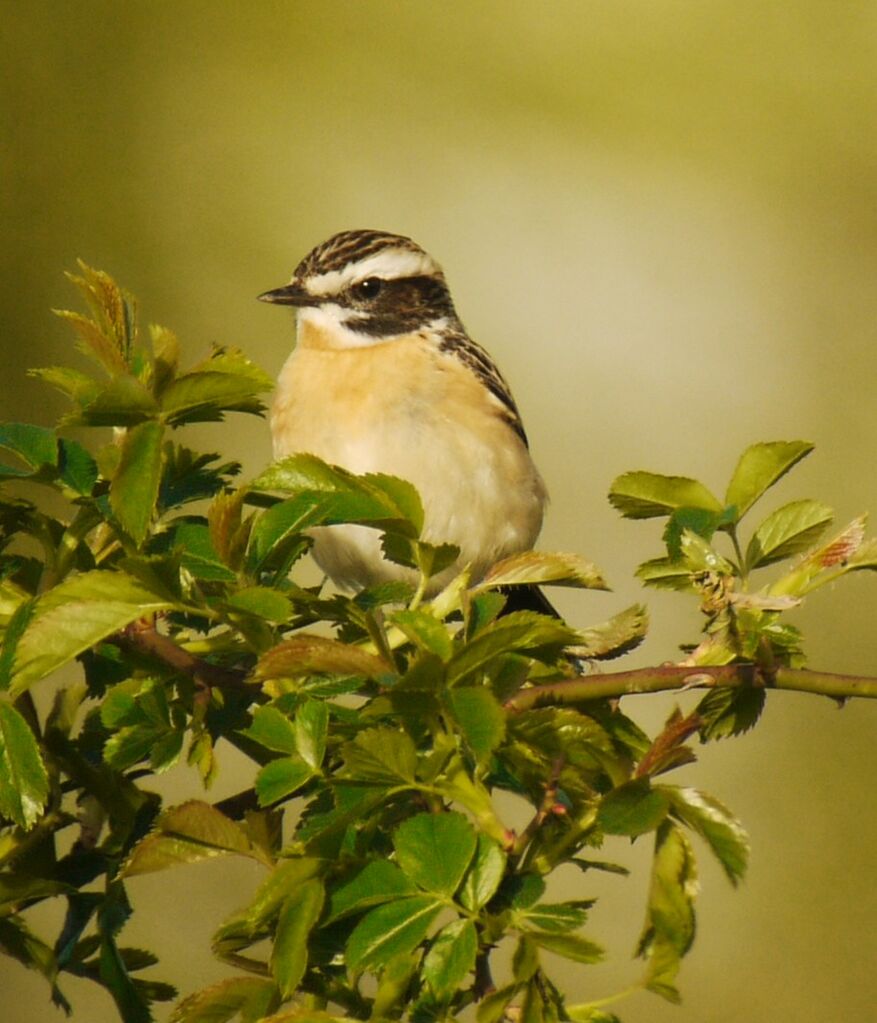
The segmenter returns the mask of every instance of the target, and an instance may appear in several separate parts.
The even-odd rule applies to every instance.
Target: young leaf
[[[453,649],[453,641],[447,627],[426,608],[419,608],[415,610],[402,610],[394,612],[389,618],[389,622],[397,627],[421,650],[435,654],[444,662],[450,659]]]
[[[242,828],[211,805],[197,800],[192,800],[163,812],[156,822],[152,831],[136,845],[124,863],[120,873],[125,877],[162,870],[182,863],[190,863],[228,853],[234,853],[264,861],[264,855],[259,848],[253,845]]]
[[[564,553],[545,553],[533,551],[526,551],[508,557],[493,565],[474,590],[479,591],[507,585],[548,584],[595,589],[608,589],[607,585],[600,572],[593,563],[576,554]]]
[[[48,797],[49,786],[47,773],[34,735],[21,715],[13,705],[0,699],[0,814],[24,829],[29,830],[41,815]]]
[[[588,910],[593,903],[588,901],[551,904],[541,903],[522,911],[517,912],[514,916],[516,926],[527,931],[539,931],[555,933],[565,933],[579,928],[586,922]]]
[[[593,964],[601,961],[605,955],[603,948],[599,945],[579,935],[548,932],[527,931],[527,936],[539,946],[553,953],[580,963]]]
[[[700,734],[703,742],[714,740],[744,733],[756,724],[764,708],[766,696],[765,690],[760,687],[746,686],[738,688],[716,688],[709,691],[698,704],[696,713],[703,721]]]
[[[331,895],[328,923],[348,915],[360,912],[375,905],[402,897],[416,894],[415,886],[395,863],[382,859],[369,862],[354,878],[334,890]]]
[[[612,834],[634,836],[656,829],[667,815],[670,805],[667,795],[659,788],[652,788],[647,778],[641,778],[626,783],[610,791],[601,801],[597,817],[598,824],[605,833]]]
[[[466,978],[474,969],[478,943],[475,927],[471,920],[457,919],[443,928],[432,942],[424,959],[421,974],[437,998],[443,1000],[448,998],[461,987]]]
[[[649,620],[647,608],[642,604],[635,604],[600,624],[581,630],[581,642],[570,649],[570,653],[581,659],[611,659],[622,655],[636,648],[643,640],[648,630]]]
[[[765,442],[755,444],[746,449],[738,462],[727,490],[725,504],[736,508],[738,521],[760,497],[786,473],[813,450],[813,444],[795,440],[793,442]]]
[[[272,751],[288,754],[296,752],[295,730],[291,721],[280,710],[273,706],[261,706],[253,709],[253,720],[251,725],[240,733]]]
[[[228,1023],[240,1014],[242,1023],[254,1023],[276,1007],[277,989],[272,981],[250,976],[238,976],[221,981],[188,997],[177,1006],[170,1018],[170,1023]]]
[[[622,474],[612,483],[609,494],[610,503],[626,517],[637,519],[668,515],[676,508],[697,508],[719,513],[723,507],[716,497],[699,481],[685,477],[669,476],[643,471]]]
[[[662,786],[670,801],[673,814],[697,832],[710,846],[732,883],[736,885],[745,874],[750,850],[748,837],[741,824],[722,803],[713,797],[692,788],[680,788],[673,786]]]
[[[786,505],[776,510],[761,523],[749,543],[746,554],[746,564],[751,569],[761,567],[805,551],[816,542],[833,518],[832,510],[828,506],[812,500],[800,500]]]
[[[495,894],[504,875],[507,861],[507,855],[496,842],[483,833],[479,833],[475,855],[463,881],[459,894],[460,902],[468,909],[474,911],[484,906]]]
[[[227,601],[227,607],[232,610],[239,611],[276,623],[285,623],[292,615],[292,606],[290,600],[283,594],[269,587],[257,586],[251,586],[240,590],[230,596]]]
[[[433,921],[443,907],[443,902],[431,895],[423,894],[400,899],[377,907],[367,914],[358,924],[351,935],[346,947],[348,967],[355,970],[366,969],[375,970],[399,955],[410,954],[426,935]]]
[[[391,669],[382,659],[360,648],[325,637],[303,633],[298,633],[269,650],[259,660],[256,670],[257,678],[293,678],[316,673],[347,675],[357,675],[375,679],[386,675]]]
[[[406,733],[384,728],[374,728],[359,733],[354,740],[343,747],[342,754],[345,764],[345,775],[358,781],[395,785],[401,782],[414,782],[417,763],[416,749],[411,739]]]
[[[168,601],[122,572],[96,570],[69,578],[39,598],[34,616],[18,643],[11,687],[13,693],[20,693],[35,681],[46,676],[101,640],[143,616],[171,606]]]
[[[286,899],[280,911],[271,956],[271,971],[283,998],[287,999],[295,992],[307,968],[308,956],[307,939],[321,913],[324,897],[324,889],[321,881],[314,879],[306,882]]]
[[[424,890],[447,896],[453,896],[469,865],[476,847],[476,834],[468,819],[458,812],[435,813],[421,813],[403,822],[393,833],[393,843],[400,867],[411,880]]]
[[[257,775],[255,785],[260,807],[268,806],[290,795],[307,782],[313,775],[313,769],[298,755],[291,755],[272,760],[262,768]]]
[[[656,838],[646,922],[638,946],[638,955],[648,959],[649,963],[646,987],[670,1001],[677,1002],[681,999],[674,983],[682,959],[689,949],[694,938],[695,920],[693,904],[698,888],[695,863],[690,844],[681,829],[670,821],[665,821],[659,828]]]
[[[145,538],[154,512],[161,478],[163,427],[158,421],[146,421],[128,429],[123,440],[120,461],[110,487],[110,504],[115,515],[125,532],[140,546]]]
[[[294,726],[296,745],[299,754],[314,771],[320,771],[325,754],[328,733],[329,713],[327,705],[322,701],[306,699],[299,708],[296,714]]]
[[[506,615],[489,624],[451,659],[448,668],[448,677],[451,684],[482,668],[502,653],[517,651],[529,651],[535,654],[544,650],[557,653],[564,647],[574,645],[581,639],[580,635],[561,622],[534,612],[523,611]]]
[[[505,736],[505,713],[494,695],[488,688],[480,686],[466,686],[448,690],[447,696],[454,718],[460,727],[467,744],[479,761],[483,763],[500,744]]]

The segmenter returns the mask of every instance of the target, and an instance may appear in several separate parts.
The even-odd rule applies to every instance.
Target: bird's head
[[[373,230],[354,230],[336,234],[310,252],[297,266],[288,285],[261,294],[259,300],[297,307],[300,330],[310,328],[319,333],[332,348],[351,348],[379,344],[423,329],[444,326],[456,318],[451,298],[442,270],[429,254],[407,237]]]

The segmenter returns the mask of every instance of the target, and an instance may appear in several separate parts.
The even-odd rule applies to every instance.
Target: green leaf
[[[635,574],[645,585],[657,588],[679,590],[689,589],[691,585],[691,571],[687,565],[677,560],[666,558],[657,558],[645,562],[637,567]]]
[[[677,508],[697,508],[719,513],[723,507],[716,497],[699,481],[685,477],[669,476],[643,471],[622,474],[612,483],[609,494],[610,503],[626,517],[636,519],[668,515]]]
[[[393,785],[402,782],[414,782],[417,763],[416,749],[411,739],[406,733],[385,728],[373,728],[359,733],[354,740],[343,747],[342,754],[345,764],[345,775],[360,781]]]
[[[0,917],[0,949],[5,955],[38,972],[48,981],[51,987],[53,1001],[69,1015],[71,1007],[58,988],[55,981],[58,973],[58,965],[54,951],[30,931],[20,916]]]
[[[272,804],[296,791],[313,776],[313,769],[299,756],[286,756],[271,761],[260,770],[256,777],[255,786],[260,807],[264,807]]]
[[[458,812],[421,813],[403,822],[393,833],[393,843],[399,864],[406,875],[422,889],[451,897],[459,885],[472,859],[476,846],[476,834],[468,819]]]
[[[667,815],[669,808],[669,800],[665,792],[659,788],[652,788],[645,777],[628,782],[610,791],[601,801],[597,817],[597,821],[602,830],[609,834],[635,836],[656,829]]]
[[[497,891],[504,875],[507,861],[507,856],[498,843],[479,831],[475,855],[463,881],[459,894],[460,901],[467,909],[475,911],[487,904]]]
[[[161,398],[161,409],[172,425],[187,423],[221,421],[226,411],[237,411],[260,414],[264,407],[257,395],[272,389],[273,381],[238,350],[216,348],[209,358],[189,372],[176,377],[164,388]]]
[[[602,575],[593,563],[574,553],[546,553],[534,551],[526,551],[508,557],[493,565],[475,589],[477,591],[510,585],[546,584],[605,590],[609,589]]]
[[[19,827],[28,830],[36,823],[43,811],[48,797],[49,786],[47,773],[35,737],[22,716],[10,703],[0,700],[0,815],[14,821]]]
[[[140,546],[147,534],[154,511],[161,479],[163,426],[155,421],[147,421],[127,429],[122,445],[120,461],[110,487],[110,504],[115,515],[125,532]]]
[[[642,641],[647,633],[649,622],[648,609],[642,604],[634,604],[606,621],[597,625],[581,630],[581,642],[569,651],[581,659],[611,659],[622,655],[637,647]]]
[[[433,921],[443,907],[443,902],[431,895],[416,895],[379,906],[367,914],[358,924],[349,938],[346,948],[348,967],[355,970],[368,969],[374,970],[384,965],[397,956],[411,953],[426,935]]]
[[[206,581],[237,582],[236,573],[224,565],[212,542],[208,526],[202,522],[184,520],[176,526],[170,538],[174,548],[180,549],[182,554],[181,563],[195,578]]]
[[[422,977],[429,985],[435,996],[441,1000],[447,999],[457,991],[474,968],[478,942],[475,926],[471,920],[457,919],[443,928],[433,940],[424,959],[421,971]]]
[[[757,723],[765,705],[766,693],[763,687],[746,686],[738,688],[716,688],[709,691],[698,704],[696,712],[703,721],[700,732],[703,742],[741,734],[747,731]]]
[[[738,521],[760,497],[786,473],[813,450],[813,444],[794,440],[793,442],[765,442],[754,444],[745,450],[735,469],[726,494],[726,505],[735,506]]]
[[[240,1014],[241,1023],[254,1023],[270,1012],[275,1005],[277,990],[273,982],[256,977],[238,976],[221,981],[189,996],[178,1005],[171,1016],[169,1023],[227,1023]]]
[[[480,762],[484,762],[501,743],[505,735],[505,713],[494,695],[487,687],[471,686],[453,688],[447,692],[447,700],[450,705],[453,716],[460,728],[467,744]]]
[[[734,886],[743,878],[747,867],[750,849],[748,837],[739,820],[717,799],[696,789],[664,786],[669,799],[674,815],[694,830],[707,842]]]
[[[601,946],[579,935],[544,932],[528,931],[527,936],[538,945],[546,950],[571,960],[587,964],[593,964],[601,961],[606,956]]]
[[[776,510],[761,523],[749,543],[746,554],[746,564],[751,569],[761,567],[805,551],[818,540],[833,518],[833,512],[828,506],[812,500],[800,500],[786,505]]]
[[[84,404],[78,412],[72,412],[62,421],[73,425],[100,426],[130,426],[158,417],[158,408],[153,397],[140,381],[128,373],[115,377]]]
[[[576,644],[581,638],[579,634],[558,620],[533,612],[523,611],[506,615],[489,624],[450,660],[448,671],[448,676],[450,684],[480,669],[494,660],[498,654],[516,651],[530,651],[535,655],[542,650],[557,653],[565,647]]]
[[[59,446],[58,465],[61,482],[81,495],[90,495],[98,478],[98,471],[96,463],[86,449],[76,442],[68,439],[61,439],[57,442]]]
[[[122,866],[121,876],[131,876],[158,871],[184,863],[192,863],[229,853],[234,853],[264,861],[264,854],[250,840],[242,827],[209,804],[198,800],[192,800],[162,812],[156,822],[152,831],[137,843]]]
[[[122,572],[96,570],[70,577],[39,598],[34,616],[18,643],[11,689],[15,693],[21,692],[34,682],[46,676],[101,640],[141,617],[172,606],[169,602]]]
[[[416,893],[416,888],[397,865],[390,861],[381,859],[369,862],[353,879],[335,889],[331,895],[328,923],[381,903]]]
[[[679,827],[667,820],[659,828],[656,839],[646,921],[638,946],[638,955],[648,958],[649,964],[646,987],[672,1002],[679,1002],[679,995],[674,983],[682,959],[690,948],[694,937],[695,921],[693,904],[697,891],[697,878],[694,858],[689,842]]]
[[[621,1023],[620,1019],[614,1014],[604,1011],[595,1005],[582,1005],[566,1006],[566,1011],[570,1019],[575,1023]]]
[[[3,632],[0,648],[0,690],[7,690],[10,686],[13,673],[18,645],[36,610],[37,603],[36,598],[24,599],[15,606]]]
[[[453,641],[447,627],[425,608],[421,608],[414,610],[402,610],[394,612],[388,619],[391,624],[395,625],[421,650],[435,654],[445,663],[450,659],[453,649]]]
[[[280,710],[273,706],[263,706],[254,708],[252,724],[241,733],[269,750],[282,753],[289,754],[297,752],[295,737],[295,731],[292,723]]]
[[[563,933],[577,929],[586,922],[588,909],[593,905],[589,900],[556,904],[542,903],[515,914],[515,924],[523,930],[556,933]]]
[[[253,615],[275,623],[285,623],[292,615],[292,606],[288,597],[274,589],[261,586],[252,586],[240,590],[228,597],[227,606],[231,609]]]
[[[377,679],[387,674],[391,669],[382,659],[358,647],[325,637],[302,632],[290,637],[268,651],[259,660],[255,673],[258,678],[293,678],[316,673],[363,676],[367,678]]]
[[[294,726],[296,745],[299,754],[314,771],[320,771],[325,754],[328,733],[329,713],[327,705],[321,701],[306,699],[299,708],[296,714]]]
[[[58,460],[58,441],[53,430],[34,425],[18,423],[1,423],[0,428],[0,448],[13,452],[34,472],[45,466],[56,467]]]
[[[267,562],[280,545],[285,543],[291,538],[299,536],[306,529],[324,521],[328,507],[328,500],[322,494],[304,493],[273,505],[258,516],[250,537],[248,552],[248,564],[251,571],[256,572]]]
[[[320,916],[324,899],[324,889],[321,881],[315,879],[306,882],[287,898],[281,909],[276,929],[270,963],[272,973],[284,1000],[292,996],[304,976],[308,960],[307,940],[310,932]]]

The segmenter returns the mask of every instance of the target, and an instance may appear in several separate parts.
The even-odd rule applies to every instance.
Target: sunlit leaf
[[[786,505],[776,510],[761,523],[750,541],[746,554],[746,563],[751,568],[761,567],[805,551],[818,540],[833,518],[833,512],[828,506],[812,500],[801,500]]]
[[[324,889],[321,881],[314,879],[306,882],[285,900],[279,915],[271,957],[271,971],[283,998],[289,998],[297,988],[307,968],[308,956],[307,942],[309,934],[319,917],[324,899]]]
[[[480,686],[464,686],[448,691],[447,696],[454,718],[460,727],[467,744],[479,761],[485,760],[501,743],[505,734],[505,713],[490,689]]]
[[[260,678],[292,678],[314,673],[325,673],[347,675],[358,675],[370,678],[379,678],[391,670],[383,660],[360,648],[325,637],[304,633],[298,633],[274,647],[259,659],[255,675]]]
[[[403,822],[393,833],[393,842],[400,867],[411,880],[425,890],[448,896],[455,892],[468,867],[476,848],[476,834],[468,819],[458,812],[421,813]]]
[[[669,809],[669,799],[662,789],[650,787],[648,779],[643,778],[628,782],[612,790],[601,801],[597,819],[602,830],[609,834],[635,836],[656,829],[666,816]]]
[[[716,497],[699,481],[685,477],[669,476],[643,471],[624,473],[612,482],[609,494],[610,503],[626,517],[636,519],[668,515],[676,508],[697,508],[719,513],[723,507]]]
[[[238,976],[221,981],[189,996],[176,1007],[170,1018],[170,1023],[228,1023],[240,1014],[241,1023],[254,1023],[270,1011],[277,997],[277,989],[272,981],[250,976]]]
[[[527,931],[527,935],[530,939],[542,948],[573,961],[588,964],[593,964],[599,962],[606,956],[602,947],[596,943],[579,935],[548,932]]]
[[[45,806],[49,790],[48,776],[34,735],[21,715],[10,703],[0,699],[0,814],[25,829],[30,829],[40,816]]]
[[[415,886],[396,864],[386,860],[375,860],[370,862],[351,880],[333,890],[331,897],[329,916],[330,921],[358,912],[384,902],[417,893]]]
[[[475,589],[479,590],[508,585],[537,584],[549,584],[596,589],[606,589],[607,585],[602,575],[593,563],[577,554],[529,551],[525,551],[506,558],[492,566]]]
[[[283,594],[269,587],[257,586],[252,586],[239,590],[227,599],[227,606],[231,609],[260,617],[270,622],[285,623],[292,615],[292,606],[290,600]]]
[[[436,654],[445,663],[450,657],[453,650],[453,640],[445,624],[437,619],[428,609],[419,608],[415,610],[406,609],[394,612],[389,618],[390,622],[395,625],[420,649]]]
[[[735,507],[738,519],[774,484],[796,464],[813,450],[813,444],[801,441],[785,442],[760,442],[747,448],[737,464],[728,487],[725,500],[726,505]]]
[[[295,730],[292,723],[287,716],[274,706],[262,706],[253,709],[253,720],[250,726],[241,733],[270,750],[288,754],[296,752]]]
[[[352,969],[377,969],[399,955],[411,953],[426,935],[433,921],[443,907],[443,902],[432,895],[423,894],[404,898],[379,906],[371,911],[357,924],[347,944],[347,964]]]
[[[417,762],[416,750],[412,741],[406,733],[385,728],[374,728],[359,733],[353,742],[347,743],[341,750],[346,769],[345,774],[362,781],[394,784],[413,781]]]
[[[435,995],[440,999],[447,998],[460,988],[468,975],[474,970],[478,942],[475,926],[471,920],[459,919],[445,926],[433,940],[424,959],[421,973]]]
[[[460,901],[467,908],[474,911],[485,905],[495,894],[503,877],[507,861],[507,856],[498,843],[482,833],[478,833],[475,855],[463,881],[459,894]]]
[[[558,620],[532,612],[523,611],[506,615],[489,624],[451,659],[448,668],[448,679],[453,682],[478,670],[502,653],[517,651],[529,651],[535,654],[540,651],[559,652],[563,647],[576,644],[581,638],[579,634]]]
[[[139,546],[145,538],[153,515],[161,478],[163,426],[156,421],[147,421],[127,429],[122,445],[120,461],[110,487],[110,504],[120,525]]]
[[[739,820],[717,799],[696,789],[664,786],[674,814],[699,834],[710,846],[732,883],[736,885],[743,877],[747,868],[750,849],[748,837]]]
[[[256,778],[255,786],[260,806],[264,807],[272,804],[296,791],[313,776],[313,769],[299,755],[290,755],[273,760],[261,768]]]
[[[582,659],[609,659],[620,656],[637,647],[643,640],[648,630],[649,620],[647,608],[642,604],[634,604],[601,624],[581,629],[581,641],[574,647],[570,648],[570,653]]]
[[[294,726],[296,747],[299,754],[315,772],[320,770],[325,754],[328,734],[329,712],[327,705],[322,701],[307,699],[300,705],[295,717]]]

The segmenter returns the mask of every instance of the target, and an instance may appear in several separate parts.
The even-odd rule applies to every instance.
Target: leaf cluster
[[[153,1002],[175,998],[172,987],[143,973],[157,958],[119,941],[131,909],[126,889],[141,875],[223,855],[244,856],[263,866],[263,880],[214,933],[213,952],[237,972],[177,1002],[174,1023],[451,1019],[472,1005],[479,1023],[496,1023],[516,1006],[528,1021],[617,1019],[594,1003],[572,1005],[551,976],[555,956],[587,966],[604,954],[587,926],[592,872],[626,873],[596,850],[650,836],[655,852],[638,954],[647,960],[642,985],[674,1001],[678,968],[693,939],[696,872],[692,833],[715,855],[733,884],[745,873],[749,844],[737,819],[713,796],[663,780],[694,757],[685,740],[738,728],[746,701],[672,717],[652,739],[607,698],[517,712],[506,704],[521,688],[574,677],[582,666],[632,650],[646,633],[646,610],[637,604],[581,631],[537,612],[503,613],[509,587],[545,584],[607,589],[598,568],[579,555],[527,553],[507,558],[473,584],[464,568],[433,598],[429,581],[455,563],[457,549],[423,539],[423,508],[412,485],[384,474],[357,476],[305,454],[286,458],[239,486],[237,465],[179,443],[178,429],[232,412],[261,413],[267,378],[237,351],[218,348],[194,368],[181,371],[174,334],[154,326],[142,346],[133,303],[110,278],[83,265],[75,280],[91,315],[64,312],[95,373],[56,367],[38,373],[71,397],[72,409],[56,431],[24,424],[1,425],[0,516],[0,950],[45,975],[54,1002],[69,1010],[61,985],[67,972],[107,987],[125,1023],[151,1020]],[[777,616],[810,589],[855,567],[873,567],[874,551],[853,531],[809,552],[761,591],[749,591],[749,573],[797,555],[816,540],[829,512],[814,502],[798,502],[767,517],[742,553],[736,524],[766,489],[807,452],[808,445],[758,445],[744,455],[722,504],[696,481],[636,472],[616,480],[611,499],[627,516],[666,516],[667,556],[640,568],[644,580],[696,592],[707,619],[707,639],[689,654],[693,665],[769,656],[792,663],[798,641]],[[311,545],[311,529],[352,522],[380,532],[384,553],[412,579],[344,596],[298,583],[296,565]],[[149,787],[152,776],[187,763],[207,790],[220,770],[221,742],[234,746],[252,762],[252,786],[219,804],[200,797],[167,808]],[[67,902],[63,927],[50,941],[33,933],[27,912],[51,897]],[[582,873],[582,889],[561,902],[547,895],[550,875],[570,863]],[[529,808],[524,822],[505,820],[495,797],[511,792]],[[56,690],[49,714],[38,715],[31,690],[54,679]],[[734,549],[725,557],[713,545],[723,534]],[[38,500],[39,487],[55,492],[51,503]],[[89,441],[64,436],[75,425]]]

